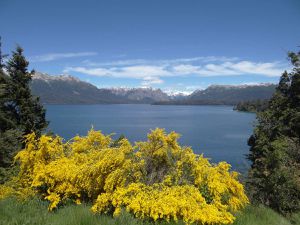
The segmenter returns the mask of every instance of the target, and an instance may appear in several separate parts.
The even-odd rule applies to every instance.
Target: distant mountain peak
[[[64,81],[68,81],[85,82],[73,76],[67,74],[55,75],[51,75],[44,73],[39,72],[35,72],[33,76],[32,75],[32,79],[35,79],[47,81],[52,81],[57,80]]]
[[[188,91],[178,91],[166,90],[163,92],[167,93],[170,97],[177,97],[177,96],[181,97],[188,96],[194,92]]]
[[[247,84],[241,84],[231,85],[215,84],[208,86],[207,90],[208,89],[214,89],[218,88],[231,89],[231,88],[234,89],[250,87],[265,86],[267,86],[276,85],[272,83],[249,83]]]

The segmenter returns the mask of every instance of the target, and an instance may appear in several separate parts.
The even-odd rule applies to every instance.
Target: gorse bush
[[[49,201],[49,211],[53,210],[61,205],[71,201],[78,204],[82,202],[89,202],[93,204],[91,210],[95,213],[111,213],[117,217],[123,208],[138,218],[147,219],[173,221],[182,220],[188,224],[193,222],[201,224],[228,224],[234,221],[234,212],[244,207],[248,202],[243,186],[237,179],[238,173],[230,171],[230,165],[224,162],[214,165],[201,155],[195,155],[190,147],[181,147],[177,142],[179,135],[173,131],[167,135],[163,129],[156,129],[148,135],[148,140],[144,142],[137,142],[133,147],[126,138],[120,139],[117,144],[109,135],[105,136],[99,131],[91,130],[85,138],[77,136],[64,144],[62,138],[42,135],[39,139],[34,133],[26,136],[26,144],[25,149],[19,152],[15,158],[20,165],[20,172],[12,181],[1,188],[0,192],[1,198],[10,195],[17,195],[23,198],[32,195],[40,196]]]

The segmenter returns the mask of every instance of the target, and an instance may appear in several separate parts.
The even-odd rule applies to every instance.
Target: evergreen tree
[[[4,66],[3,62],[3,58],[6,56],[2,54],[2,38],[0,35],[0,71],[2,71]]]
[[[23,55],[23,50],[19,46],[14,52],[13,50],[11,59],[4,65],[2,59],[4,59],[0,50],[0,132],[0,183],[3,183],[8,177],[12,170],[12,161],[14,154],[22,148],[23,142],[23,135],[33,132],[35,132],[39,135],[47,126],[48,123],[45,118],[45,111],[38,98],[31,95],[30,84],[32,73],[27,72],[28,62]],[[6,67],[6,72],[4,72],[4,66]]]
[[[249,138],[250,152],[248,156],[252,164],[248,177],[248,189],[253,201],[264,204],[284,214],[291,213],[300,209],[300,62],[300,52],[298,53],[289,53],[289,57],[294,68],[290,73],[285,71],[282,75],[277,89],[270,101],[266,110],[258,114],[258,122],[253,135]]]
[[[6,104],[7,109],[12,113],[13,117],[16,121],[16,123],[24,132],[26,134],[33,132],[40,134],[42,130],[46,128],[48,124],[45,118],[45,110],[40,102],[38,97],[36,97],[31,94],[30,85],[31,78],[34,72],[28,72],[28,62],[25,58],[23,54],[23,49],[18,46],[15,51],[12,52],[12,56],[7,63],[6,67],[10,78],[7,86],[8,95],[12,97],[12,101]]]
[[[9,77],[5,74],[4,69],[3,58],[6,57],[2,55],[1,46],[1,36],[0,38],[0,184],[6,181],[13,170],[11,168],[12,159],[14,155],[17,151],[21,149],[22,137],[22,130],[17,129],[17,125],[15,122],[6,106],[8,102],[11,102],[12,100],[8,94],[8,89]]]

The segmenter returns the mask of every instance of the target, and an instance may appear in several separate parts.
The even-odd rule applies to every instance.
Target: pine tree
[[[5,57],[2,53],[2,38],[0,35],[0,71],[2,71],[4,66],[3,62],[3,58]]]
[[[13,156],[17,151],[21,149],[22,139],[22,134],[23,134],[21,130],[17,129],[17,125],[15,122],[6,106],[8,102],[11,102],[12,100],[8,94],[8,89],[9,76],[5,75],[4,69],[3,58],[6,57],[2,55],[1,46],[1,36],[0,39],[0,184],[6,181],[13,170],[11,165]]]
[[[300,62],[300,52],[298,53],[289,53],[289,57],[294,68],[291,72],[284,72],[281,77],[276,91],[270,101],[266,110],[258,114],[258,123],[254,131],[248,142],[251,147],[248,157],[252,163],[248,178],[248,189],[253,201],[264,204],[276,210],[281,213],[285,214],[300,210]]]
[[[10,78],[7,86],[8,94],[13,100],[7,104],[7,107],[12,114],[17,124],[24,132],[26,134],[33,132],[37,133],[38,135],[47,127],[48,123],[45,118],[45,110],[40,102],[38,97],[36,97],[31,94],[30,85],[31,78],[34,72],[28,72],[28,62],[25,58],[23,54],[23,49],[19,46],[12,52],[12,56],[7,63],[6,67]]]
[[[45,118],[45,110],[37,97],[32,96],[30,89],[30,84],[32,73],[29,73],[27,69],[28,65],[28,61],[24,58],[22,48],[17,47],[16,51],[13,51],[11,59],[4,65],[1,50],[0,51],[0,129],[0,183],[2,183],[8,179],[10,173],[13,171],[12,166],[12,160],[16,152],[22,148],[23,144],[23,135],[34,132],[38,135],[47,127],[48,123]],[[4,72],[4,66],[6,67],[6,72]]]

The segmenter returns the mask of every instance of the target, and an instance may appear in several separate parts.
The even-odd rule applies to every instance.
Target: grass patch
[[[135,218],[130,214],[124,211],[120,216],[116,218],[106,215],[94,215],[90,210],[91,206],[83,204],[81,205],[69,205],[62,207],[57,210],[53,212],[48,212],[47,208],[49,203],[36,199],[29,200],[25,202],[20,202],[12,198],[0,200],[0,225],[152,225],[155,223],[140,220]],[[185,224],[181,222],[177,223],[171,223],[161,222],[157,224],[163,225],[167,225],[174,224],[182,225]]]
[[[90,205],[69,205],[61,208],[54,212],[47,212],[48,203],[37,199],[30,200],[25,202],[19,202],[15,199],[11,198],[9,199],[0,200],[0,225],[151,225],[155,224],[164,225],[183,225],[182,221],[178,223],[172,222],[169,223],[165,222],[159,222],[155,223],[148,221],[142,221],[133,217],[130,213],[123,212],[119,217],[115,218],[105,215],[94,215],[90,210]],[[261,206],[256,207],[250,206],[238,214],[234,225],[300,225],[300,213],[294,215],[287,219],[278,214],[272,210]]]
[[[290,221],[284,217],[277,213],[271,209],[261,206],[248,206],[241,212],[236,215],[236,220],[234,224],[237,225],[292,225]]]

